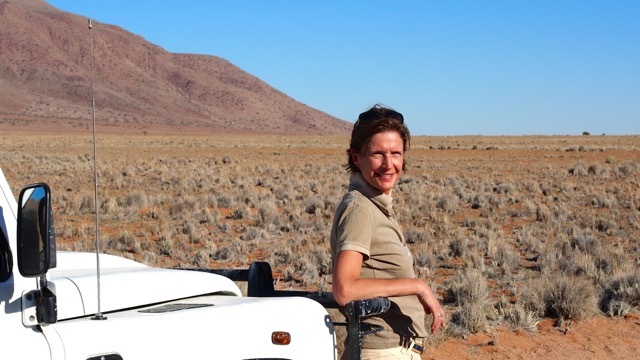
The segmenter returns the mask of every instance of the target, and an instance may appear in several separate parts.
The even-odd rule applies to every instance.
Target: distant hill
[[[95,97],[98,125],[104,129],[137,131],[142,132],[165,131],[306,134],[348,134],[352,124],[300,103],[225,60],[215,56],[171,53],[117,26],[94,22],[92,31],[88,29],[86,18],[58,10],[42,0],[0,0],[0,128],[28,128],[44,127],[48,131],[83,130],[91,125],[91,65],[89,31],[93,40]]]

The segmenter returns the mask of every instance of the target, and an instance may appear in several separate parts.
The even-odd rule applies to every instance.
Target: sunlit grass
[[[550,137],[416,137],[408,154],[409,169],[393,192],[395,210],[414,255],[415,271],[429,282],[443,299],[452,324],[449,335],[461,336],[499,324],[534,331],[541,316],[569,319],[587,317],[598,311],[615,317],[637,310],[640,284],[637,269],[640,264],[640,202],[638,172],[640,168],[640,138],[600,136]],[[106,136],[97,139],[101,250],[157,266],[227,268],[246,267],[255,260],[266,260],[274,267],[278,287],[331,291],[331,266],[328,239],[334,208],[346,190],[349,175],[343,170],[347,137],[223,136]],[[21,186],[40,180],[52,186],[58,248],[79,251],[93,251],[95,231],[92,144],[89,137],[21,135],[1,138],[0,163],[16,196]]]

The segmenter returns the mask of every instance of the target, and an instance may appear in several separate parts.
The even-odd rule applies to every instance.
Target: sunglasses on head
[[[402,124],[404,123],[404,118],[402,114],[394,110],[389,109],[385,108],[375,108],[362,113],[358,117],[359,124],[366,124],[374,121],[388,118],[389,119],[393,119],[397,121]]]

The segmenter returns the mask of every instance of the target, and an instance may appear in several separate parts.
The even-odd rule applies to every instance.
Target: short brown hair
[[[393,131],[397,132],[400,136],[403,142],[403,150],[408,151],[410,143],[410,133],[408,128],[404,123],[404,118],[402,114],[388,107],[377,104],[370,109],[360,114],[357,121],[354,124],[351,136],[350,146],[347,151],[348,157],[348,162],[344,167],[352,173],[361,172],[354,162],[351,155],[352,151],[360,153],[369,142],[371,138],[378,133]],[[403,172],[406,168],[406,161],[403,161]]]

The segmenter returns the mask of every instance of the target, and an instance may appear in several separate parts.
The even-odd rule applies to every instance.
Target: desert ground
[[[583,135],[579,136],[414,137],[406,157],[409,167],[393,194],[396,212],[414,256],[415,272],[432,286],[446,308],[448,329],[432,337],[423,359],[536,359],[559,358],[584,359],[632,359],[640,349],[640,181],[640,136]],[[96,143],[101,250],[160,267],[240,268],[256,260],[268,261],[274,269],[277,287],[331,291],[331,268],[328,235],[334,208],[345,191],[348,178],[345,168],[347,136],[299,136],[211,134],[101,134]],[[95,243],[93,145],[91,136],[81,132],[53,135],[3,130],[0,136],[0,164],[16,196],[23,185],[43,181],[52,187],[58,249],[93,251]]]

